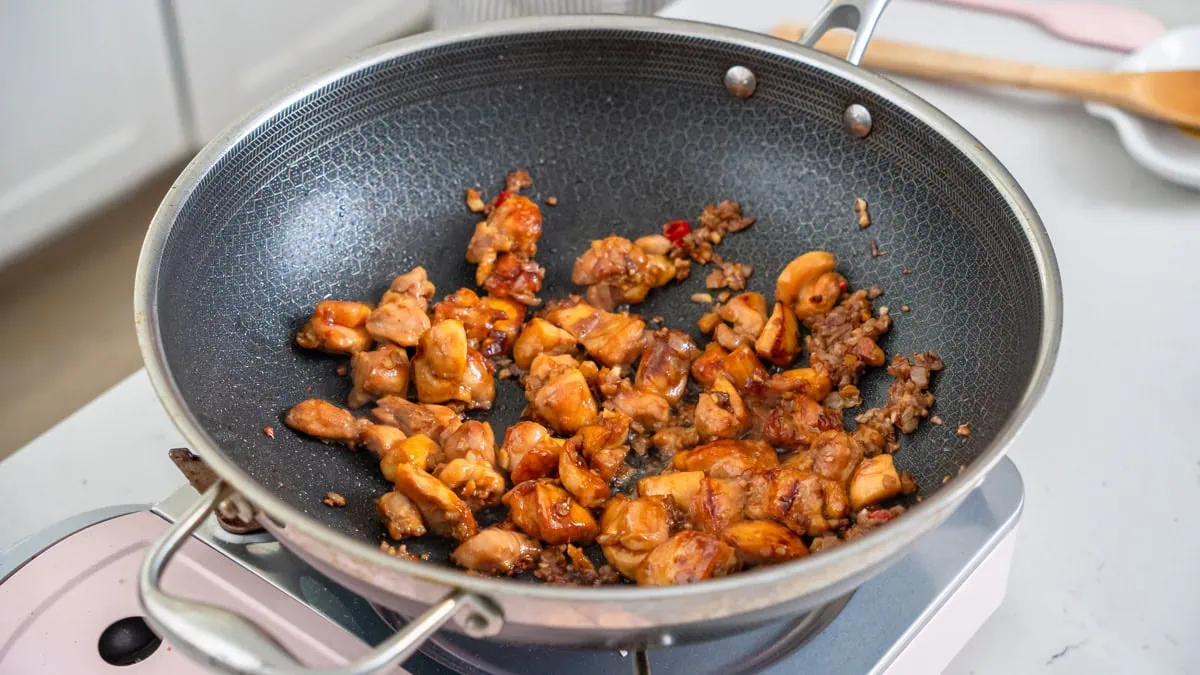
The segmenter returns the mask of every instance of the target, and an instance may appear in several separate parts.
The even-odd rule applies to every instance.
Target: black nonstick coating
[[[375,545],[384,535],[374,516],[374,498],[389,489],[371,455],[302,438],[283,427],[281,414],[301,399],[320,396],[343,404],[349,383],[334,371],[343,360],[296,349],[292,337],[319,299],[377,300],[393,276],[423,264],[442,296],[473,281],[463,253],[477,217],[464,207],[464,188],[477,184],[493,196],[511,168],[526,167],[535,179],[532,195],[558,197],[558,207],[543,207],[545,222],[538,259],[548,269],[544,298],[567,294],[572,261],[594,239],[614,233],[630,237],[656,232],[668,219],[695,218],[707,202],[736,199],[758,222],[720,245],[722,256],[754,266],[750,288],[771,297],[777,272],[794,256],[816,247],[834,252],[853,287],[881,286],[896,325],[882,342],[888,354],[935,349],[948,365],[934,382],[944,426],[927,425],[903,441],[897,464],[917,477],[922,492],[929,495],[991,443],[1030,383],[1043,329],[1043,298],[1033,249],[1011,209],[985,175],[947,141],[894,104],[786,57],[708,39],[612,30],[579,30],[481,39],[405,55],[358,71],[294,103],[228,152],[186,200],[163,251],[155,300],[168,367],[187,405],[227,458],[286,501],[335,529]],[[704,287],[702,267],[685,283],[654,291],[638,311],[692,331],[703,308],[688,299]],[[501,382],[491,420],[499,438],[526,403],[515,382]],[[864,102],[874,115],[874,130],[866,139],[853,138],[839,120],[850,102]],[[735,63],[756,73],[759,90],[747,101],[729,95],[721,77]],[[868,406],[882,403],[889,378],[879,369],[863,382]],[[868,200],[873,225],[860,231],[852,208],[856,196]],[[346,496],[345,509],[321,505],[326,490]],[[970,438],[955,436],[960,423],[971,423]],[[872,238],[884,255],[871,257]]]

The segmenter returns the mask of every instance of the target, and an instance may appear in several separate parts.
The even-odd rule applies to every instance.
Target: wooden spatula
[[[1060,68],[990,58],[874,38],[870,42],[861,65],[869,69],[939,80],[977,84],[1004,85],[1027,89],[1047,91],[1091,101],[1103,102],[1148,117],[1188,127],[1200,128],[1200,71],[1113,72]],[[818,42],[817,49],[842,57],[849,48],[851,35],[845,31],[830,32]],[[773,35],[791,40],[798,40],[805,27],[797,24],[784,24],[772,30]]]

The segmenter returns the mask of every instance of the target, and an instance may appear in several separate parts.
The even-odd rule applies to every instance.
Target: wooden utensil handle
[[[1100,72],[1051,67],[979,56],[876,38],[870,42],[861,65],[869,69],[939,80],[978,84],[993,84],[1049,91],[1100,101],[1122,101],[1123,75]],[[817,48],[831,54],[842,56],[849,47],[850,35],[839,31],[829,33],[817,43]],[[773,33],[780,37],[790,38],[803,32],[804,27],[787,25],[777,28]]]

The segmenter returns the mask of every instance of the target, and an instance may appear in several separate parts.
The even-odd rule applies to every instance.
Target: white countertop
[[[1010,452],[1026,480],[1027,498],[1008,595],[1000,609],[946,671],[955,675],[1124,672],[1182,673],[1200,671],[1200,576],[1200,446],[1191,427],[1198,408],[1191,386],[1200,380],[1194,309],[1200,289],[1200,194],[1156,180],[1125,155],[1108,124],[1088,117],[1079,104],[1044,97],[964,89],[903,80],[965,126],[1001,159],[1025,188],[1044,219],[1058,256],[1065,290],[1065,325],[1060,355],[1050,389]],[[166,449],[185,444],[157,403],[144,374],[139,372],[0,464],[0,491],[9,507],[0,522],[0,551],[19,539],[81,511],[109,504],[157,501],[184,481],[167,458]],[[932,5],[896,1],[885,14],[878,35],[992,55],[1069,66],[1103,67],[1118,60],[1114,54],[1056,41],[1026,24]],[[763,30],[783,19],[806,21],[815,16],[820,0],[681,0],[666,14]]]

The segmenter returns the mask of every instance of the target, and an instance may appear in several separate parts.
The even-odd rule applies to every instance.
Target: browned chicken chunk
[[[435,476],[454,491],[468,506],[473,512],[485,507],[498,504],[507,487],[504,476],[498,472],[493,464],[477,459],[455,458],[437,468]]]
[[[827,407],[802,394],[782,399],[768,414],[763,425],[763,437],[770,443],[778,447],[792,449],[807,447],[823,432],[842,429],[843,420],[840,410]]]
[[[398,428],[407,435],[424,434],[438,442],[443,442],[447,434],[455,430],[461,423],[461,416],[448,406],[415,403],[398,396],[388,396],[377,400],[377,406],[372,410],[372,414],[380,423]]]
[[[337,442],[353,446],[358,438],[359,428],[355,419],[350,412],[326,401],[318,399],[308,399],[293,406],[285,416],[285,423],[288,427],[327,442]]]
[[[525,380],[525,391],[534,417],[547,423],[551,428],[560,433],[570,434],[595,420],[598,409],[587,380],[576,361],[572,357],[565,355],[554,356],[539,355],[531,364],[529,373]]]
[[[665,285],[676,276],[676,263],[662,254],[649,253],[628,239],[613,235],[600,240],[592,240],[590,248],[577,258],[572,274],[573,284],[588,286],[586,297],[590,305],[610,311],[620,304],[636,304],[642,302],[651,289]]]
[[[729,323],[726,331],[722,331],[719,325],[713,337],[726,349],[733,350],[743,345],[753,345],[762,332],[767,322],[767,305],[764,296],[753,291],[735,296],[719,309],[718,316]]]
[[[366,448],[377,457],[381,458],[388,452],[397,447],[407,439],[407,435],[397,428],[383,424],[373,424],[363,421],[359,421],[360,428],[358,442]]]
[[[519,368],[528,371],[534,359],[541,354],[552,356],[572,353],[578,343],[570,333],[541,318],[533,318],[526,324],[517,338],[513,347],[513,358]]]
[[[523,533],[497,527],[490,527],[480,531],[459,545],[451,554],[452,561],[463,568],[482,574],[497,576],[515,575],[532,568],[538,559],[542,549],[539,543]]]
[[[664,426],[670,421],[671,413],[671,404],[665,397],[656,392],[631,386],[628,381],[622,380],[615,393],[607,402],[607,406],[620,412],[629,417],[637,428],[641,430],[655,430]]]
[[[737,571],[739,563],[734,549],[716,537],[693,530],[684,530],[674,535],[653,550],[645,559],[637,572],[637,584],[642,585],[669,585],[694,583],[702,580],[722,577]]]
[[[395,540],[401,540],[406,538],[423,536],[427,531],[420,512],[414,503],[400,492],[392,491],[383,495],[376,501],[377,515],[386,528],[390,537]]]
[[[453,538],[462,541],[474,535],[477,530],[477,523],[468,505],[447,486],[438,479],[421,469],[408,464],[401,464],[396,468],[395,479],[396,490],[400,492],[417,506],[429,530],[440,536]]]
[[[434,324],[421,338],[417,352],[412,363],[414,379],[419,399],[424,403],[440,403],[448,401],[460,401],[472,409],[489,409],[495,397],[495,388],[493,378],[481,353],[468,347],[464,324],[452,318]]]
[[[680,471],[652,476],[647,476],[639,480],[637,484],[638,494],[643,497],[652,496],[669,498],[681,512],[685,513],[690,510],[694,497],[698,493],[701,483],[705,478],[705,474],[701,471]]]
[[[372,311],[370,306],[359,302],[326,300],[318,302],[310,319],[297,333],[296,341],[299,346],[308,349],[314,349],[333,354],[351,354],[368,349],[371,345],[372,339],[366,328],[366,323]]]
[[[792,260],[779,275],[776,286],[775,300],[791,306],[797,318],[804,320],[829,312],[837,302],[846,285],[844,278],[835,272],[836,260],[832,254],[822,251],[810,251]]]
[[[583,427],[577,432],[574,438],[579,441],[581,451],[592,469],[606,482],[612,480],[618,470],[624,465],[624,461],[630,449],[628,439],[631,423],[629,417],[619,412],[603,411],[594,423]]]
[[[468,348],[479,352],[487,358],[509,353],[520,330],[526,311],[524,306],[511,300],[488,296],[481,298],[472,290],[462,287],[432,307],[434,324],[450,319],[457,320],[463,325]]]
[[[545,273],[545,269],[532,260],[526,259],[510,253],[504,253],[499,256],[491,272],[481,285],[492,296],[517,302],[526,306],[533,306],[541,303],[536,294],[541,290]]]
[[[565,439],[554,438],[546,428],[534,422],[522,421],[514,425],[507,430],[504,441],[497,453],[499,467],[511,473],[510,477],[514,485],[530,480],[549,476],[557,469],[561,452],[565,443]]]
[[[692,375],[700,385],[711,388],[717,380],[718,375],[724,375],[741,394],[760,394],[765,390],[768,379],[767,371],[750,345],[742,345],[731,352],[714,343],[709,343],[704,353],[692,363]]]
[[[740,480],[720,478],[704,477],[691,501],[688,513],[689,519],[696,529],[712,534],[719,534],[732,524],[742,520],[746,502],[746,491]]]
[[[695,446],[700,443],[700,435],[694,427],[670,426],[656,431],[651,439],[652,445],[657,448],[662,456],[669,458],[681,451]]]
[[[392,345],[385,345],[375,350],[355,353],[351,358],[351,377],[353,385],[348,397],[348,403],[351,408],[358,408],[379,398],[393,395],[402,397],[406,395],[409,383],[410,367],[408,356],[403,348]]]
[[[831,382],[828,373],[822,368],[797,368],[784,371],[771,376],[767,383],[767,387],[770,391],[781,394],[789,392],[793,394],[802,395],[815,401],[822,401],[831,393]]]
[[[537,242],[542,232],[542,215],[536,203],[521,195],[509,195],[491,211],[486,220],[478,223],[468,245],[466,256],[467,261],[478,265],[476,273],[476,284],[482,286],[495,268],[498,256],[503,253],[511,253],[525,260],[532,259],[537,252]]]
[[[380,456],[380,464],[381,472],[387,480],[394,481],[398,467],[402,465],[409,465],[426,470],[432,469],[439,463],[442,455],[440,447],[430,438],[422,434],[416,434],[392,445]]]
[[[772,312],[754,345],[758,356],[776,365],[786,366],[793,362],[800,353],[800,345],[799,324],[792,310],[786,303],[776,302]]]
[[[639,318],[625,314],[616,314],[599,309],[585,302],[578,302],[574,304],[565,303],[548,311],[545,318],[555,325],[568,331],[579,341],[590,356],[608,367],[631,364],[642,352],[645,342],[645,323]]]
[[[695,428],[701,440],[709,440],[721,438],[728,439],[736,438],[749,428],[751,422],[750,413],[739,393],[723,374],[718,377],[711,390],[700,394],[695,409]]]
[[[666,541],[670,535],[672,516],[661,497],[640,497],[632,500],[624,495],[617,495],[608,501],[600,521],[600,533],[596,540],[601,546],[605,558],[621,575],[636,581],[637,570],[650,552]]]
[[[768,470],[749,478],[745,516],[750,519],[771,519],[779,521],[797,534],[818,536],[830,531],[829,512],[837,510],[837,504],[827,505],[826,489],[831,483],[815,475],[793,467],[786,466]]]
[[[495,436],[492,428],[488,422],[472,420],[467,420],[456,429],[446,435],[442,442],[443,457],[447,461],[462,458],[492,464],[496,464]]]
[[[738,478],[777,466],[778,458],[773,448],[765,442],[754,440],[717,440],[687,451],[676,454],[673,460],[674,468],[683,471],[702,471],[710,476],[720,478]]]
[[[416,346],[420,337],[430,327],[430,321],[426,313],[429,302],[435,292],[434,286],[428,279],[425,269],[419,266],[395,278],[367,322],[366,327],[371,336],[381,342],[388,342],[407,347]]]
[[[563,487],[584,507],[593,508],[600,506],[611,494],[608,483],[589,467],[581,451],[583,440],[574,437],[566,442],[559,457],[558,474]]]
[[[776,522],[768,520],[747,520],[730,525],[722,533],[723,539],[735,548],[739,557],[746,566],[753,566],[775,564],[805,556],[809,552],[802,539],[786,527]]]
[[[673,405],[679,402],[686,391],[691,363],[700,353],[688,334],[677,331],[663,328],[654,332],[648,340],[639,363],[634,383],[637,388],[657,393]]]
[[[564,489],[548,479],[539,479],[518,484],[503,496],[503,503],[510,508],[510,518],[516,526],[526,533],[550,545],[573,543],[591,543],[598,532],[598,525],[589,511],[574,501]]]

